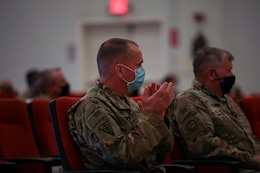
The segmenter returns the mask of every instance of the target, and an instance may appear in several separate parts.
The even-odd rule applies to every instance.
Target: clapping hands
[[[145,87],[142,98],[142,101],[138,101],[138,103],[142,111],[150,111],[156,113],[160,118],[164,118],[165,112],[171,103],[174,98],[174,87],[172,83],[170,82],[165,82],[161,85],[153,82],[151,85]]]

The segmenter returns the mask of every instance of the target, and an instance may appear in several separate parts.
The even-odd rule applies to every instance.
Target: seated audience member
[[[166,82],[172,82],[175,87],[174,91],[175,93],[175,97],[180,91],[176,88],[178,88],[179,80],[178,76],[174,74],[169,74],[165,76],[161,82],[161,83]]]
[[[16,98],[18,94],[13,87],[12,83],[8,80],[4,80],[0,82],[0,98]]]
[[[127,94],[129,97],[133,97],[141,95],[139,94],[139,90],[135,90],[133,91],[132,91]]]
[[[27,88],[25,92],[23,94],[22,92],[21,98],[28,99],[26,98],[31,98],[32,96],[32,89],[33,87],[40,75],[40,71],[37,69],[31,69],[27,71],[25,75],[25,79],[27,86]]]
[[[138,45],[134,42],[129,40],[117,38],[113,38],[106,41],[100,46],[97,57],[97,63],[100,77],[95,87],[88,91],[88,94],[84,97],[68,111],[70,131],[74,139],[79,146],[86,169],[106,169],[129,170],[137,170],[141,172],[166,172],[161,163],[169,155],[173,145],[172,123],[165,113],[166,110],[171,103],[174,97],[174,88],[171,82],[161,84],[153,83],[149,86],[145,87],[142,101],[139,102],[140,108],[137,103],[127,96],[129,91],[138,90],[143,83],[145,75],[145,72],[142,66],[143,60],[142,54]]]
[[[241,101],[245,96],[241,88],[242,87],[237,86],[239,85],[234,85],[232,89],[231,88],[230,96],[231,96],[238,100],[239,101]]]
[[[80,91],[70,91],[68,96],[71,97],[82,97],[86,95],[87,94],[87,90],[84,90]]]
[[[49,68],[51,69],[46,69],[41,72],[40,75],[35,84],[33,87],[32,98],[46,98],[53,99],[62,96],[68,96],[69,94],[69,84],[66,79],[61,69],[59,68]]]
[[[193,70],[195,77],[192,87],[180,93],[175,99],[170,112],[173,113],[174,132],[181,140],[185,152],[188,158],[195,159],[210,158],[214,157],[219,158],[223,157],[237,160],[241,162],[241,172],[259,172],[260,168],[260,141],[253,134],[249,123],[246,117],[237,104],[227,95],[235,82],[235,77],[232,71],[232,62],[234,59],[230,53],[222,49],[210,47],[206,47],[197,51],[193,60]]]

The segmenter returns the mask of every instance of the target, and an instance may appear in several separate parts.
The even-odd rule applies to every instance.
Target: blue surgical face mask
[[[138,89],[140,88],[144,81],[145,75],[145,70],[141,67],[137,69],[133,70],[125,65],[123,64],[121,64],[129,70],[135,73],[135,79],[132,81],[128,81],[122,77],[122,78],[126,83],[127,81],[127,87],[129,91],[139,90]]]

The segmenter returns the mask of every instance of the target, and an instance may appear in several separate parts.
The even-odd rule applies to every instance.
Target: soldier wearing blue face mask
[[[134,42],[129,40],[117,38],[113,38],[106,41],[100,46],[97,57],[97,61],[100,77],[95,87],[90,90],[86,96],[85,96],[69,110],[69,125],[70,131],[80,150],[86,169],[102,169],[133,170],[143,172],[166,172],[161,163],[169,155],[173,145],[172,123],[168,116],[164,114],[174,98],[174,88],[171,82],[166,82],[161,85],[154,83],[145,87],[142,99],[138,104],[126,95],[131,91],[138,90],[144,82],[145,72],[142,66],[143,60],[142,54],[138,45]]]
[[[122,78],[126,83],[127,81],[127,87],[129,91],[134,91],[139,89],[143,83],[144,82],[145,74],[145,70],[141,67],[137,69],[133,70],[125,65],[122,64],[122,66],[126,68],[135,73],[135,77],[133,81],[130,82],[128,81],[122,77]]]

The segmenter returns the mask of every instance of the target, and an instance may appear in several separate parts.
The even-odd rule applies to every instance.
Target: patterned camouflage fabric
[[[68,113],[70,131],[74,139],[79,146],[86,169],[108,169],[131,170],[137,170],[143,172],[165,172],[164,167],[160,164],[170,153],[173,144],[172,123],[165,124],[165,122],[151,112],[140,113],[141,112],[137,103],[128,97],[120,97],[116,95],[110,90],[103,85],[97,83],[97,86],[91,89],[79,102],[72,106]],[[169,123],[170,118],[167,118]]]
[[[181,138],[187,158],[194,158],[225,157],[230,157],[241,161],[241,167],[249,169],[259,170],[260,162],[254,155],[260,153],[260,142],[252,133],[250,124],[238,105],[228,96],[220,97],[207,89],[202,84],[195,80],[191,88],[179,94],[175,100],[170,112],[173,113],[174,133]]]

